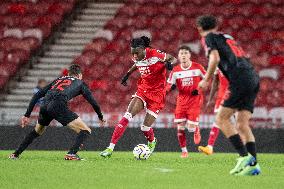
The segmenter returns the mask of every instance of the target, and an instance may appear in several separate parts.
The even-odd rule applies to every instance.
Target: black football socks
[[[247,150],[255,159],[255,164],[257,162],[256,147],[255,142],[247,142],[246,145]]]
[[[68,154],[75,154],[79,151],[80,147],[83,143],[86,138],[90,135],[90,132],[86,130],[83,130],[79,132],[76,138],[75,142],[69,151]]]
[[[235,134],[235,135],[230,136],[229,139],[232,144],[239,154],[239,155],[243,157],[243,156],[247,156],[248,154],[247,150],[242,141],[239,134]]]
[[[41,136],[34,130],[32,131],[27,135],[26,136],[20,145],[14,153],[17,157],[18,156],[33,142],[33,140],[39,136]]]

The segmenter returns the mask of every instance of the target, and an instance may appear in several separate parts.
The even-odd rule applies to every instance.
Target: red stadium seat
[[[18,3],[12,3],[14,4],[10,4],[10,6],[8,8],[8,13],[12,14],[16,14],[23,15],[26,13],[27,8],[24,4]]]
[[[0,15],[4,15],[8,13],[9,3],[1,3],[0,6]]]
[[[39,45],[40,47],[40,42],[37,38],[31,37],[24,37],[22,41],[26,44],[27,44],[27,45],[31,51],[33,51],[37,49],[38,49]]]

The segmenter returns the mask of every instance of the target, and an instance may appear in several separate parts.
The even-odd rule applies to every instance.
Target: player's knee
[[[148,131],[152,128],[151,127],[145,126],[146,125],[141,125],[141,131]]]
[[[46,128],[45,127],[38,124],[37,124],[35,128],[35,132],[40,135],[41,135],[45,132]]]
[[[80,128],[80,131],[85,131],[89,133],[90,135],[91,133],[91,129],[87,126],[83,127],[85,128]]]
[[[177,130],[185,130],[185,125],[183,124],[178,124],[177,126]]]
[[[123,117],[125,117],[128,121],[132,121],[133,117],[132,113],[128,112],[126,112]]]
[[[195,128],[199,125],[190,124],[187,124],[187,127],[190,128]]]
[[[79,132],[84,132],[85,134],[90,135],[91,133],[91,129],[89,128],[84,129],[86,130],[82,130]]]

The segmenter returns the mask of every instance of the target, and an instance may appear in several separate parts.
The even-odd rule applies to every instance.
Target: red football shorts
[[[184,109],[186,108],[181,109],[177,108],[176,107],[175,116],[174,122],[176,123],[183,122],[187,121],[188,124],[199,125],[200,108],[192,108]]]
[[[165,101],[166,91],[162,91],[154,92],[143,90],[138,89],[136,93],[133,96],[132,94],[132,98],[136,97],[142,100],[144,104],[144,108],[145,108],[147,113],[148,113],[156,118],[157,118],[159,112],[163,109],[165,105]]]

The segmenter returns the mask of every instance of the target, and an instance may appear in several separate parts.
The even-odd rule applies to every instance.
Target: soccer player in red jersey
[[[133,57],[134,64],[123,78],[121,83],[124,85],[127,85],[126,81],[133,72],[138,69],[141,75],[141,77],[138,82],[138,88],[131,101],[128,107],[127,111],[119,122],[115,127],[111,140],[109,147],[99,154],[103,157],[110,157],[112,154],[114,148],[119,139],[123,134],[128,124],[132,119],[133,117],[144,109],[146,110],[146,115],[143,123],[141,126],[141,130],[145,136],[148,141],[148,146],[153,153],[157,141],[154,136],[154,132],[151,126],[157,118],[158,114],[163,108],[165,103],[166,87],[166,69],[171,70],[173,69],[173,65],[177,60],[171,55],[150,47],[150,39],[144,36],[140,38],[136,38],[132,39],[131,44],[131,53]]]
[[[178,57],[180,64],[173,69],[168,80],[168,91],[172,90],[175,88],[177,88],[179,92],[175,111],[175,118],[174,122],[177,123],[177,135],[178,139],[182,152],[181,157],[184,158],[188,157],[188,152],[186,147],[186,143],[185,128],[188,128],[188,132],[194,132],[194,143],[199,144],[201,140],[199,125],[199,119],[200,111],[203,101],[203,97],[202,92],[198,90],[198,83],[203,79],[205,72],[203,66],[195,62],[191,61],[191,54],[189,46],[181,46],[178,51]]]
[[[217,95],[214,108],[214,113],[217,114],[219,109],[221,105],[225,99],[226,95],[225,96],[227,89],[228,91],[228,81],[221,71],[218,68],[215,72],[215,75],[213,79],[212,87],[210,93],[208,102],[206,107],[209,107],[216,92],[217,92]],[[210,133],[208,140],[208,145],[206,146],[199,146],[198,149],[201,152],[206,153],[204,154],[209,155],[213,154],[213,148],[216,140],[219,134],[219,126],[214,122],[212,127]],[[218,93],[217,91],[218,89]]]

